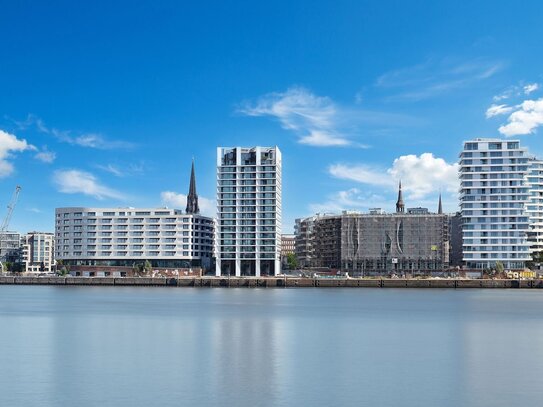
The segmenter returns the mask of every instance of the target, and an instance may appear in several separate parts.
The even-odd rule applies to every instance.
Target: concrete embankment
[[[0,276],[0,285],[52,285],[79,286],[83,285],[102,286],[160,286],[183,287],[232,287],[293,288],[316,287],[354,287],[397,288],[537,288],[543,288],[543,279],[517,280],[488,280],[482,279],[478,280],[458,279],[394,279],[318,278],[252,277],[232,277],[228,278],[214,277],[153,278],[149,277],[44,277]]]

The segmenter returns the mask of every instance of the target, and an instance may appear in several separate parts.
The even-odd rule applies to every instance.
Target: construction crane
[[[6,272],[3,262],[2,263],[3,257],[2,251],[4,240],[5,242],[6,235],[13,212],[18,200],[19,195],[21,190],[21,186],[17,185],[10,201],[7,207],[7,212],[5,217],[0,228],[0,266],[2,273]]]

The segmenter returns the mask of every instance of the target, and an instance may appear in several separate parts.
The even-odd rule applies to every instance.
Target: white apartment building
[[[528,180],[530,187],[529,201],[527,205],[527,212],[530,219],[530,228],[528,234],[528,239],[530,246],[530,253],[543,252],[543,161],[533,158],[529,159],[530,168],[529,169]]]
[[[23,250],[23,271],[27,273],[40,273],[53,271],[55,263],[54,254],[54,237],[53,233],[39,232],[29,232],[24,239]]]
[[[216,275],[257,276],[280,274],[281,238],[281,153],[278,147],[254,147],[250,148],[236,147],[218,147],[217,152],[217,228],[216,251]]]
[[[63,265],[82,267],[130,267],[148,260],[154,268],[166,268],[170,269],[198,267],[209,268],[211,264],[213,245],[214,219],[194,213],[184,213],[180,210],[164,208],[95,208],[69,207],[56,209],[55,218],[55,228],[57,260],[62,260]]]
[[[530,261],[530,250],[527,238],[530,222],[527,210],[527,204],[529,200],[529,191],[528,176],[529,172],[528,153],[526,148],[521,147],[519,140],[476,139],[471,141],[466,141],[460,156],[460,203],[462,220],[463,262],[469,268],[477,268],[481,269],[494,267],[497,261],[501,261],[506,269],[519,269],[524,267],[526,261]]]

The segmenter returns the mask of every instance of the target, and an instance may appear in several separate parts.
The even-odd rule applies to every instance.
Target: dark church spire
[[[439,194],[438,209],[438,214],[442,214],[443,213],[442,206],[442,200],[441,193]]]
[[[403,213],[404,211],[404,205],[402,196],[402,192],[401,179],[399,183],[398,199],[396,205],[396,212],[399,213]]]
[[[194,158],[192,161],[192,165],[190,181],[189,192],[187,198],[186,214],[199,214],[198,196],[196,190],[196,185],[194,165]]]

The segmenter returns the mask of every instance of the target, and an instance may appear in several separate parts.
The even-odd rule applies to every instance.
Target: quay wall
[[[43,285],[66,286],[158,286],[181,287],[236,287],[259,288],[281,288],[342,287],[347,288],[364,287],[387,288],[447,288],[460,289],[479,288],[494,289],[498,288],[507,289],[517,288],[532,289],[543,289],[543,279],[514,280],[510,279],[377,279],[351,278],[316,278],[294,277],[189,277],[174,278],[152,277],[45,277],[13,276],[0,276],[0,285]]]

